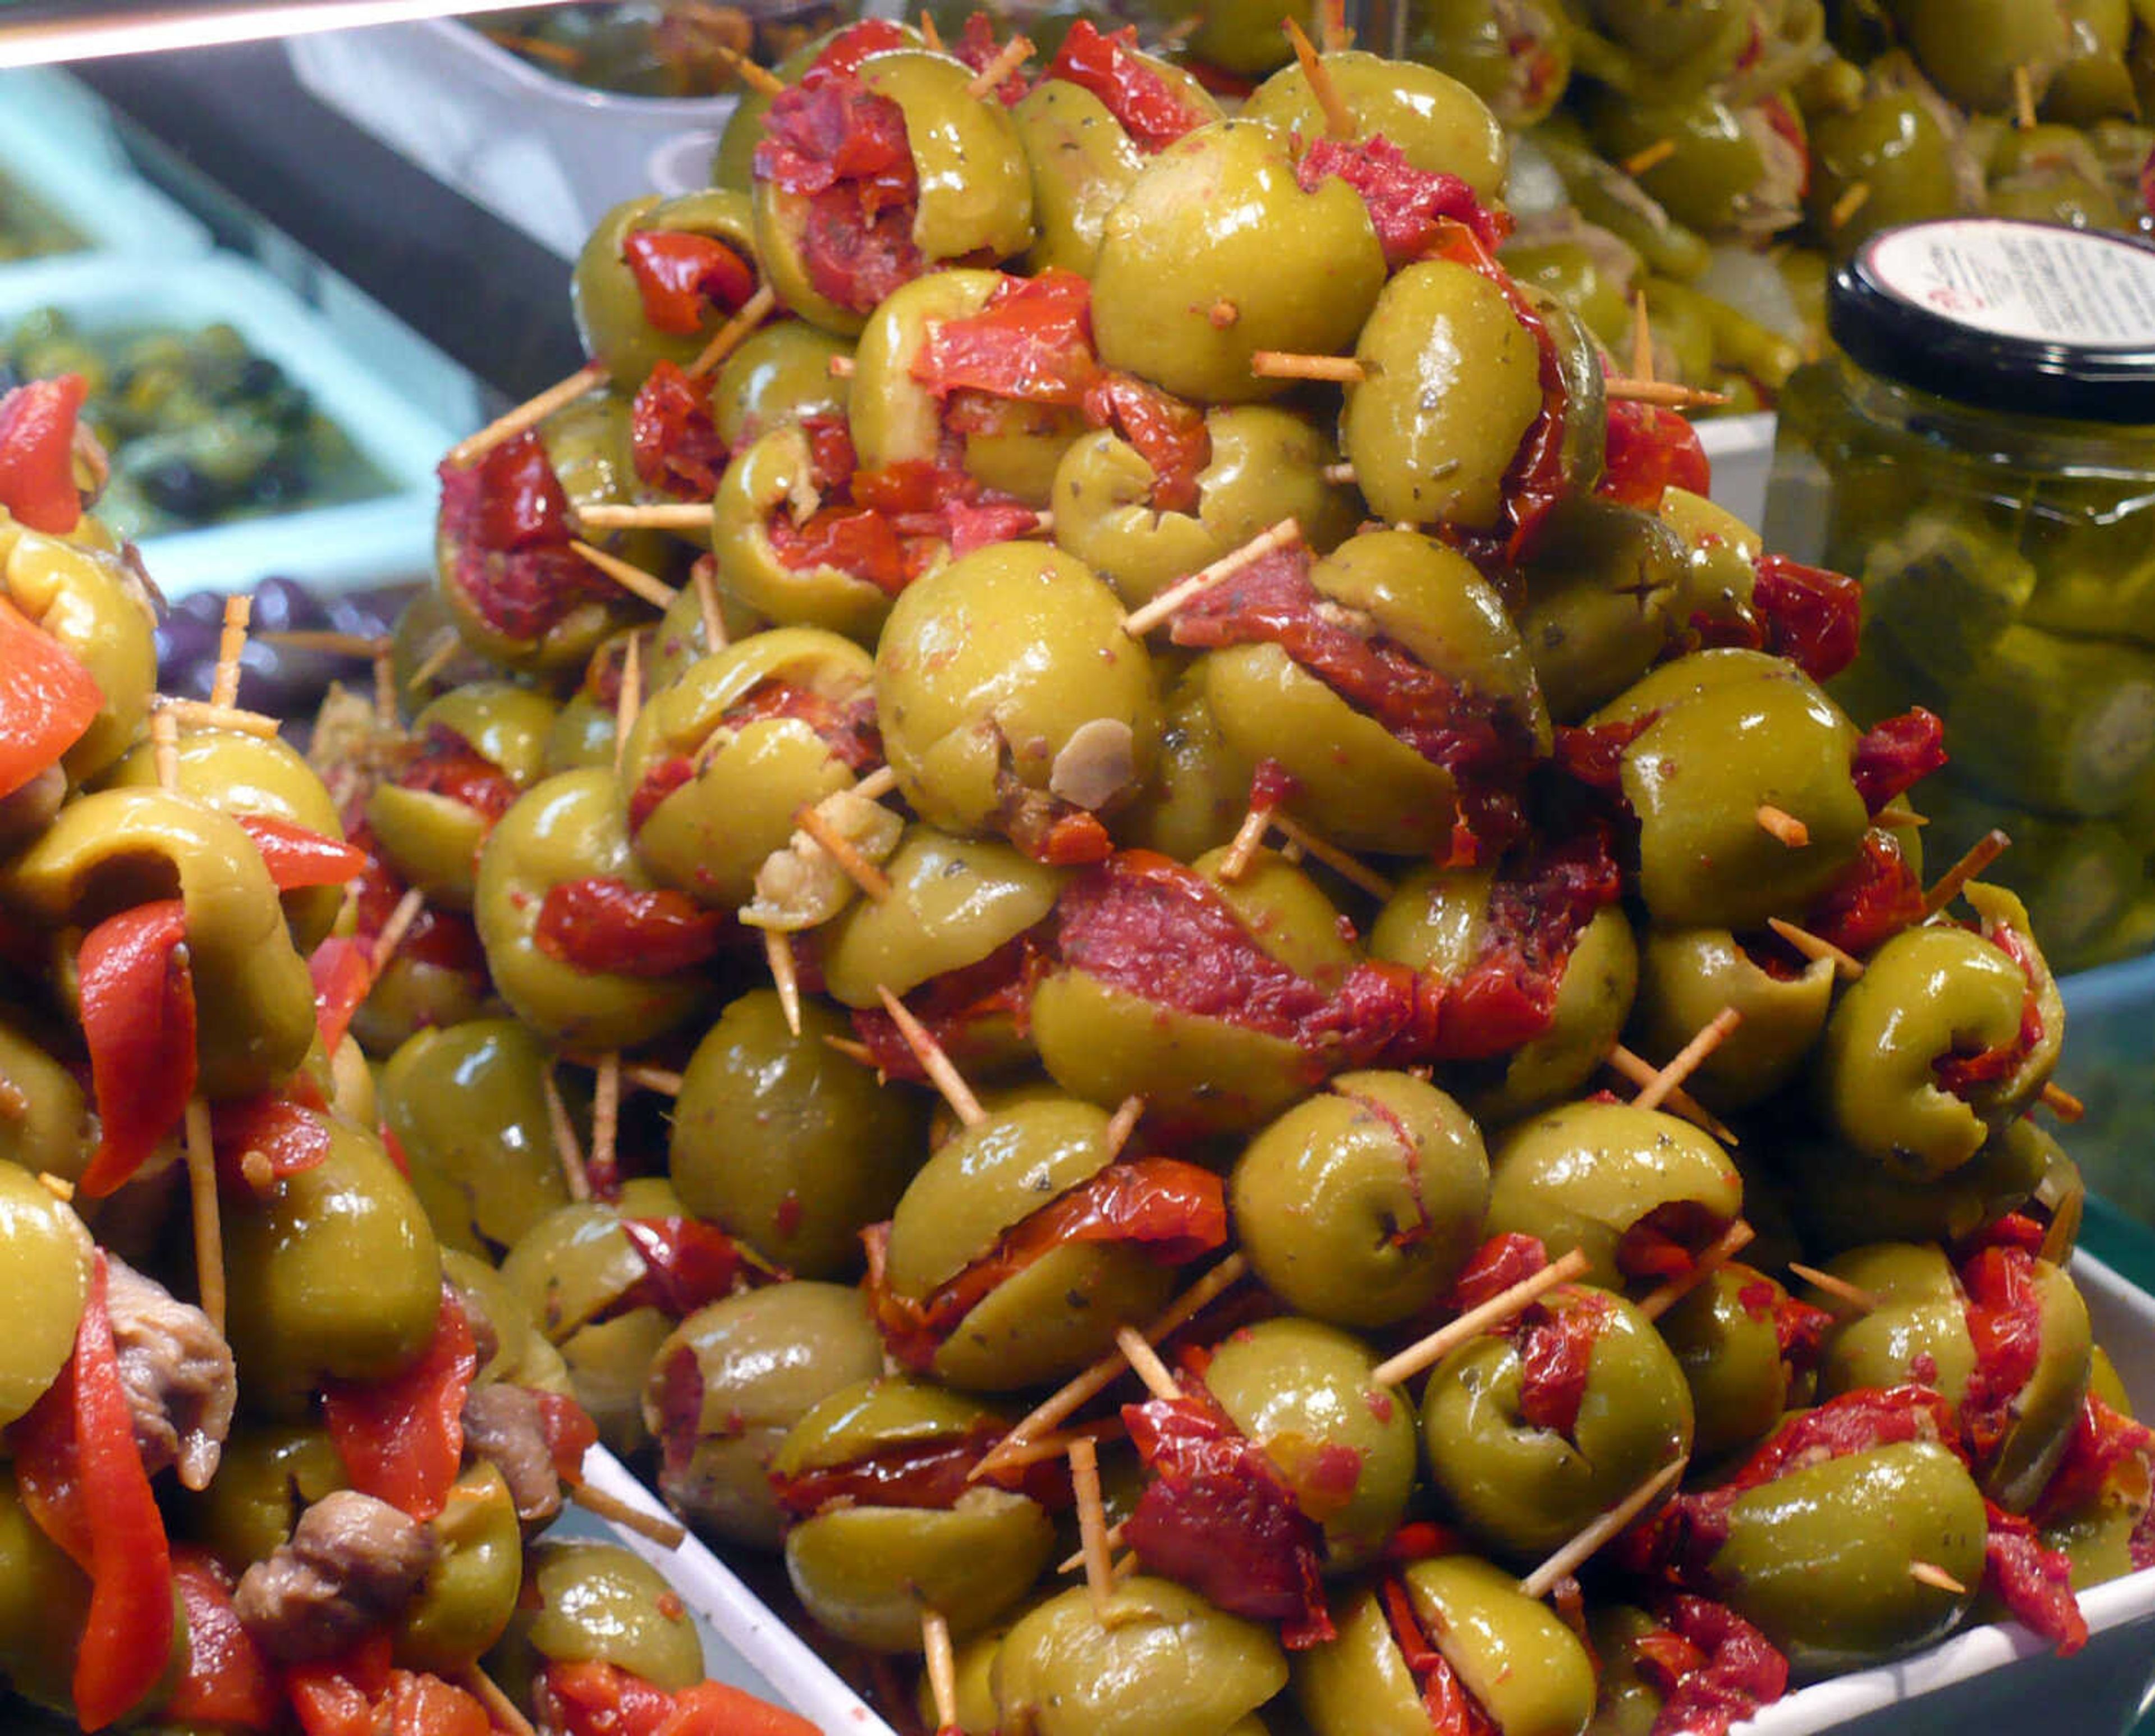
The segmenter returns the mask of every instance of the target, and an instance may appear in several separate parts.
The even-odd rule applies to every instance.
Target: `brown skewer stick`
[[[451,448],[444,462],[454,468],[466,468],[497,447],[524,433],[557,410],[607,382],[610,372],[603,363],[592,361],[493,421]]]
[[[1907,1570],[1909,1577],[1918,1583],[1959,1596],[1968,1595],[1968,1588],[1946,1570],[1932,1563],[1916,1559],[1909,1563]]]
[[[1680,1457],[1658,1472],[1576,1535],[1518,1583],[1521,1594],[1538,1600],[1548,1594],[1560,1580],[1572,1575],[1605,1544],[1619,1534],[1654,1501],[1680,1479],[1687,1465],[1687,1458]]]
[[[1830,960],[1842,981],[1856,981],[1866,972],[1863,963],[1839,946],[1783,919],[1770,918],[1768,924],[1770,929],[1809,960]]]
[[[1351,139],[1357,130],[1354,116],[1322,61],[1316,49],[1297,20],[1290,17],[1282,20],[1282,26],[1290,38],[1293,51],[1313,95],[1325,118],[1326,130],[1331,138],[1343,141]]]
[[[1633,317],[1630,336],[1630,366],[1633,377],[1643,381],[1651,381],[1656,377],[1651,333],[1645,291],[1641,288],[1635,290],[1632,300]]]
[[[1789,1272],[1825,1294],[1861,1314],[1874,1313],[1881,1305],[1879,1298],[1868,1291],[1835,1276],[1801,1262],[1790,1261],[1786,1267]]]
[[[421,692],[453,661],[462,647],[460,638],[453,627],[443,627],[435,637],[427,653],[412,670],[406,683],[406,691],[411,693]]]
[[[2014,100],[2014,123],[2016,129],[2024,131],[2031,130],[2036,125],[2037,115],[2030,69],[2024,63],[2014,67],[2011,76]]]
[[[1926,894],[1923,906],[1925,918],[1937,914],[1955,899],[1967,883],[1993,863],[2010,846],[2010,837],[2001,829],[1994,828],[1979,839]]]
[[[1874,825],[1891,827],[1906,826],[1919,828],[1927,827],[1930,822],[1927,817],[1901,802],[1895,801],[1879,810],[1871,818]]]
[[[878,865],[868,859],[823,815],[817,803],[805,806],[796,816],[796,825],[825,850],[870,900],[878,904],[887,901],[893,891],[888,877]]]
[[[240,593],[228,597],[224,605],[218,653],[210,697],[210,704],[223,709],[236,709],[241,673],[241,660],[244,652],[252,607],[251,594]]]
[[[1680,1087],[1671,1089],[1664,1101],[1666,1109],[1706,1130],[1725,1145],[1734,1146],[1739,1142],[1737,1132]],[[1660,1070],[1621,1043],[1615,1045],[1604,1063],[1635,1087],[1646,1086],[1656,1078]]]
[[[985,64],[965,87],[966,95],[976,100],[985,100],[991,96],[1006,79],[1035,53],[1035,44],[1023,34],[1016,35]]]
[[[1675,156],[1678,147],[1674,138],[1664,137],[1655,141],[1629,156],[1620,160],[1619,166],[1626,174],[1635,177],[1642,176]]]
[[[763,939],[767,963],[790,1034],[797,1038],[801,1034],[801,1002],[797,965],[789,935],[774,929],[766,929]]]
[[[509,1736],[535,1736],[535,1728],[503,1689],[475,1661],[457,1673],[458,1683],[480,1702],[493,1728],[509,1733]]]
[[[648,1065],[637,1064],[621,1068],[621,1077],[623,1082],[664,1096],[678,1098],[683,1087],[683,1074]]]
[[[1369,1378],[1371,1385],[1396,1385],[1436,1363],[1458,1346],[1527,1308],[1548,1290],[1586,1274],[1592,1263],[1583,1250],[1574,1248],[1549,1266],[1502,1291],[1380,1365]]]
[[[569,546],[589,564],[613,580],[619,586],[662,611],[670,607],[677,595],[675,590],[642,569],[581,540],[571,539]]]
[[[75,1184],[49,1171],[38,1171],[36,1180],[55,1198],[63,1203],[71,1203],[76,1194]]]
[[[580,1203],[591,1199],[591,1191],[580,1144],[550,1065],[541,1072],[540,1080],[553,1145],[571,1201]]]
[[[1807,825],[1796,817],[1772,803],[1761,803],[1755,811],[1755,818],[1759,827],[1788,848],[1795,849],[1809,846],[1809,834]]]
[[[1605,396],[1610,402],[1639,402],[1671,408],[1711,407],[1724,405],[1728,402],[1725,393],[1684,386],[1678,382],[1634,379],[1621,376],[1605,376]]]
[[[691,568],[691,580],[698,601],[699,612],[704,635],[706,654],[712,654],[729,648],[729,641],[717,590],[715,558],[708,553],[698,557]]]
[[[1145,1109],[1145,1098],[1140,1094],[1133,1093],[1124,1099],[1113,1115],[1105,1134],[1111,1160],[1119,1154],[1132,1135]]]
[[[1008,1451],[997,1451],[995,1470],[1001,1475],[1037,1462],[1065,1457],[1072,1441],[1083,1436],[1096,1442],[1122,1438],[1128,1431],[1119,1417],[1109,1416],[1072,1430],[1055,1431],[1031,1439]]]
[[[1108,1621],[1112,1580],[1096,1447],[1089,1437],[1072,1441],[1068,1457],[1079,1521],[1083,1556],[1089,1596],[1095,1619],[1104,1627]]]
[[[627,638],[620,674],[613,743],[613,770],[617,779],[622,776],[627,741],[640,714],[642,701],[642,680],[640,638],[632,633]]]
[[[873,1052],[865,1043],[827,1033],[822,1039],[827,1047],[863,1066],[875,1068],[878,1064]]]
[[[1124,1523],[1119,1522],[1108,1527],[1103,1534],[1103,1541],[1110,1549],[1118,1549],[1123,1545],[1125,1537]],[[1056,1565],[1055,1571],[1058,1575],[1078,1570],[1083,1565],[1084,1555],[1082,1549],[1067,1556]]]
[[[1328,381],[1334,383],[1359,385],[1367,378],[1366,370],[1358,358],[1265,350],[1254,351],[1251,358],[1251,371],[1260,377]]]
[[[961,1124],[969,1128],[979,1124],[987,1116],[978,1098],[935,1039],[895,995],[880,983],[876,991],[906,1043]]]
[[[402,729],[394,685],[393,643],[386,635],[376,640],[372,660],[372,699],[376,730],[384,736],[396,737],[401,734]]]
[[[2086,1106],[2082,1101],[2054,1081],[2045,1081],[2039,1100],[2061,1120],[2070,1124],[2079,1123],[2086,1115]]]
[[[1246,544],[1172,586],[1124,618],[1121,629],[1129,637],[1139,639],[1196,597],[1272,552],[1300,540],[1301,528],[1292,516],[1277,522]]]
[[[852,786],[852,794],[867,800],[878,800],[896,790],[898,782],[897,774],[888,766],[883,766],[861,779]]]
[[[1742,1023],[1742,1015],[1736,1008],[1725,1007],[1707,1022],[1634,1098],[1634,1107],[1645,1109],[1656,1109],[1672,1090],[1691,1075]]]
[[[714,44],[714,52],[727,63],[739,81],[755,94],[774,98],[787,88],[783,80],[770,69],[760,65],[739,49],[728,44]]]
[[[622,1078],[621,1058],[617,1052],[608,1052],[599,1057],[595,1071],[591,1142],[589,1168],[602,1176],[615,1175]]]
[[[777,305],[775,292],[767,282],[760,285],[714,335],[686,371],[688,378],[699,378],[724,361],[771,313]]]
[[[153,750],[153,760],[157,783],[165,793],[177,793],[179,785],[177,719],[170,708],[161,704],[153,710],[149,722]]]
[[[1270,825],[1294,846],[1380,901],[1389,900],[1396,890],[1390,883],[1348,853],[1319,837],[1283,813],[1274,812]]]
[[[2074,1187],[2065,1193],[2055,1206],[2037,1257],[2060,1268],[2067,1263],[2076,1242],[2084,1213],[2086,1190],[2084,1185]]]
[[[1638,1304],[1639,1311],[1650,1320],[1656,1320],[1755,1240],[1754,1229],[1740,1217],[1731,1223],[1720,1237],[1697,1256],[1688,1272],[1671,1277],[1647,1294]]]
[[[267,714],[220,705],[214,703],[183,699],[160,699],[157,709],[170,714],[176,723],[182,723],[192,728],[228,730],[267,740],[279,733],[279,719]]]
[[[1154,1399],[1171,1401],[1180,1398],[1181,1391],[1173,1375],[1149,1339],[1131,1325],[1124,1324],[1116,1329],[1116,1342],[1130,1366]]]
[[[1247,872],[1271,828],[1273,808],[1253,805],[1248,811],[1218,866],[1219,878],[1231,883],[1241,878]]]
[[[425,906],[424,894],[417,887],[407,888],[376,936],[368,958],[369,986],[378,981]]]
[[[713,519],[710,504],[689,502],[633,504],[596,503],[577,508],[575,514],[579,525],[593,530],[632,529],[698,531],[709,530]]]
[[[948,1621],[939,1611],[924,1608],[921,1616],[923,1645],[927,1678],[936,1719],[936,1736],[942,1736],[958,1728],[955,1657]],[[925,13],[922,13],[924,26],[929,22]]]
[[[1127,1357],[1119,1347],[1093,1362],[1017,1422],[967,1474],[971,1482],[1023,1450],[1044,1431],[1053,1429],[1115,1382],[1128,1369]],[[1149,1344],[1164,1340],[1183,1326],[1247,1273],[1246,1259],[1240,1252],[1226,1256],[1145,1327],[1142,1334]]]
[[[927,9],[924,8],[919,14],[919,28],[924,45],[932,53],[945,53],[944,46],[934,18]],[[947,1640],[947,1623],[944,1633]]]
[[[219,1334],[225,1330],[227,1308],[221,1219],[210,1109],[207,1100],[197,1096],[187,1104],[184,1121],[184,1155],[188,1180],[199,1295],[202,1308]]]
[[[1830,228],[1837,230],[1845,227],[1870,200],[1873,188],[1866,180],[1859,180],[1850,184],[1835,200],[1828,213]]]
[[[570,1484],[570,1495],[576,1503],[593,1514],[634,1532],[666,1549],[678,1549],[687,1539],[688,1531],[677,1523],[656,1517],[582,1481]]]

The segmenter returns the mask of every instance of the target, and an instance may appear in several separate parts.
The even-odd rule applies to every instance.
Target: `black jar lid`
[[[2123,235],[2014,219],[1970,218],[1934,220],[1886,230],[1868,238],[1832,279],[1828,305],[1828,330],[1852,361],[1872,373],[1967,405],[2017,413],[2124,424],[2155,424],[2155,248]]]

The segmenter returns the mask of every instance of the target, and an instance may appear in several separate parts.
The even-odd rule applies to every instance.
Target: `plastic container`
[[[1764,516],[1775,443],[1776,417],[1769,412],[1711,418],[1699,420],[1695,426],[1712,469],[1711,499],[1748,525],[1758,526]]]
[[[2155,248],[2125,237],[2004,219],[1953,219],[1886,231],[1866,242],[1830,289],[1829,325],[1840,351],[1798,372],[1784,392],[1765,535],[1769,546],[1855,575],[1865,584],[1865,653],[1836,690],[1862,724],[1921,703],[1944,718],[1950,766],[1918,794],[1932,823],[1926,851],[1946,862],[1994,826],[2015,840],[1993,873],[2022,894],[2054,965],[2074,970],[2147,950],[2155,936]]]
[[[241,590],[267,576],[284,574],[325,593],[431,575],[437,492],[433,467],[456,436],[381,385],[313,311],[273,279],[228,255],[163,264],[148,273],[140,261],[103,254],[35,263],[0,274],[0,327],[42,306],[56,306],[89,334],[154,324],[191,327],[224,320],[236,328],[255,351],[277,362],[387,479],[387,492],[373,499],[312,508],[150,538],[141,545],[146,566],[168,598],[200,589]]]
[[[207,230],[133,172],[100,106],[76,84],[55,73],[16,70],[0,73],[0,178],[17,187],[81,238],[79,248],[41,256],[49,259],[90,251],[108,251],[164,261],[200,255],[211,248]],[[0,281],[41,261],[0,262]]]
[[[2067,1010],[2068,1036],[2058,1077],[2060,1084],[2083,1101],[2086,1116],[2067,1134],[2067,1148],[2091,1187],[2142,1223],[2155,1227],[2155,958],[2142,958],[2069,978],[2061,985]]]

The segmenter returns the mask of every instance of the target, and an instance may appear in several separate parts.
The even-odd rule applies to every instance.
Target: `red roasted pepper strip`
[[[205,1723],[222,1731],[270,1731],[280,1724],[286,1702],[274,1670],[238,1619],[233,1602],[233,1577],[209,1551],[197,1545],[181,1544],[171,1551],[174,1575],[186,1621],[187,1656],[185,1669],[165,1706],[165,1716],[182,1725]]]
[[[309,957],[309,970],[314,989],[317,1023],[325,1053],[333,1054],[345,1036],[351,1018],[373,986],[369,947],[363,942],[350,937],[330,936],[324,940]]]
[[[184,904],[175,899],[142,904],[100,922],[84,938],[77,956],[81,1016],[101,1130],[100,1144],[79,1185],[91,1199],[107,1196],[131,1179],[161,1139],[180,1121],[197,1083],[196,1009],[190,969],[183,950],[186,935]]]
[[[96,719],[104,702],[102,693],[87,668],[63,644],[26,617],[0,593],[0,798],[11,795],[59,761]]]
[[[1494,250],[1512,228],[1509,215],[1484,208],[1470,185],[1456,176],[1419,169],[1390,141],[1380,135],[1356,143],[1322,137],[1308,146],[1296,166],[1296,180],[1304,192],[1313,192],[1328,178],[1344,180],[1362,199],[1391,270],[1424,258],[1441,245],[1449,223],[1464,228],[1487,249]]]
[[[1080,17],[1072,24],[1044,77],[1075,84],[1097,97],[1139,150],[1152,154],[1204,123],[1206,116],[1183,100],[1159,72],[1139,57],[1134,25],[1103,35],[1088,19]]]
[[[2044,1546],[2030,1519],[2008,1513],[1986,1498],[1985,1586],[2000,1598],[2012,1615],[2050,1643],[2059,1657],[2071,1657],[2086,1645],[2090,1632],[2071,1585],[2071,1563],[2062,1552]]]
[[[293,1667],[285,1674],[286,1689],[305,1736],[493,1736],[494,1725],[484,1705],[471,1694],[437,1677],[393,1667],[391,1637],[385,1632],[372,1636],[340,1658]]]
[[[1086,393],[1083,407],[1088,421],[1096,427],[1112,428],[1130,444],[1154,472],[1149,504],[1158,512],[1194,512],[1200,499],[1200,474],[1212,460],[1209,430],[1201,409],[1131,375],[1108,370]]]
[[[52,379],[31,382],[0,397],[0,506],[31,530],[63,536],[74,531],[81,516],[81,499],[74,479],[74,446],[78,417],[88,391],[83,376],[69,372]]]
[[[727,461],[727,449],[717,430],[710,402],[710,377],[691,378],[671,361],[660,360],[636,393],[631,409],[631,452],[632,464],[640,480],[683,499],[708,500],[714,494]]]
[[[289,821],[266,814],[240,814],[234,817],[253,841],[279,892],[344,884],[364,872],[367,859],[364,851]]]
[[[1498,1727],[1465,1687],[1449,1662],[1424,1632],[1404,1583],[1388,1578],[1379,1586],[1381,1604],[1394,1639],[1410,1673],[1415,1677],[1432,1736],[1499,1736]]]
[[[1594,489],[1597,494],[1651,512],[1658,511],[1666,489],[1674,486],[1702,496],[1710,491],[1711,468],[1697,433],[1689,420],[1671,408],[1621,399],[1608,404],[1604,474]]]
[[[714,1225],[693,1217],[672,1216],[622,1220],[622,1228],[647,1267],[648,1275],[613,1304],[618,1311],[649,1304],[678,1319],[746,1287],[750,1269],[736,1242]]]
[[[729,313],[740,306],[755,292],[755,273],[732,247],[713,237],[687,232],[633,229],[623,238],[622,256],[636,282],[645,320],[656,330],[676,337],[696,334],[711,310]]]
[[[121,1378],[106,1304],[108,1268],[101,1250],[95,1256],[89,1297],[77,1328],[74,1354],[53,1385],[11,1432],[18,1486],[34,1522],[89,1575],[92,1585],[87,1619],[75,1660],[72,1688],[79,1720],[85,1732],[102,1728],[141,1703],[164,1672],[173,1633],[173,1571],[164,1526],[136,1441],[132,1413]]]
[[[253,1153],[267,1160],[271,1175],[281,1180],[318,1166],[328,1159],[332,1140],[313,1086],[299,1075],[278,1091],[218,1104],[212,1114],[213,1138],[220,1184],[238,1192],[248,1187],[243,1160]]]
[[[724,913],[704,909],[678,891],[637,889],[615,877],[590,877],[555,883],[545,893],[535,931],[535,944],[544,955],[578,970],[656,978],[671,976],[704,965],[717,953],[729,924]]]
[[[475,1344],[468,1322],[453,1290],[445,1284],[435,1334],[417,1363],[398,1375],[375,1381],[331,1380],[325,1385],[323,1405],[325,1425],[355,1488],[388,1503],[421,1522],[440,1514],[460,1466],[463,1443],[462,1411],[478,1366]]]
[[[1943,720],[1918,706],[1904,714],[1882,720],[1860,737],[1850,755],[1851,778],[1870,814],[1876,814],[1922,779],[1947,764]]]
[[[670,1694],[616,1665],[596,1662],[549,1663],[545,1672],[545,1696],[551,1700],[565,1736],[816,1736],[816,1727],[804,1719],[727,1684],[706,1682]]]
[[[1781,555],[1768,554],[1757,561],[1752,604],[1766,630],[1766,649],[1792,660],[1815,681],[1824,682],[1841,673],[1853,662],[1859,648],[1861,623],[1861,586],[1856,580],[1826,569],[1804,565]]]
[[[1789,1663],[1758,1629],[1719,1602],[1680,1593],[1660,1601],[1654,1611],[1665,1627],[1634,1642],[1639,1673],[1664,1696],[1649,1736],[1724,1736],[1732,1723],[1745,1719],[1786,1692]]]
[[[1100,371],[1092,346],[1089,282],[1075,273],[1055,267],[1030,279],[1004,276],[978,314],[933,324],[910,368],[912,376],[940,397],[961,388],[1035,404],[1073,407],[1082,405]]]
[[[596,1423],[572,1396],[542,1391],[537,1393],[541,1427],[556,1474],[571,1485],[582,1482],[581,1466],[588,1450],[598,1442]]]

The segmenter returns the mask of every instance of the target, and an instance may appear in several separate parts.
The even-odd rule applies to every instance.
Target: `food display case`
[[[1966,1727],[2154,1733],[2155,1390],[2155,959],[2053,979],[2040,914],[1924,845],[1936,720],[1895,697],[1850,722],[1861,586],[1764,541],[1776,389],[1824,332],[1795,238],[1839,246],[1937,191],[1881,141],[1886,119],[1979,163],[1982,198],[2104,215],[2155,24],[2040,41],[1995,92],[1937,34],[1938,6],[1272,6],[980,18],[873,4],[688,97],[596,89],[530,20],[434,18],[1,75],[0,321],[0,1279],[42,1273],[69,1319],[0,1375],[0,1539],[59,1614],[0,1589],[0,1718],[341,1736],[364,1714],[550,1736],[1313,1736],[1408,1728],[1910,1736]],[[140,1367],[140,1285],[218,1339],[240,1406],[158,1457],[119,1376]],[[64,1485],[131,1425],[126,1516],[166,1578],[146,1590]],[[370,1555],[326,1534],[342,1497],[376,1506]],[[227,1428],[225,1493],[186,1452]],[[177,516],[230,474],[230,510]]]

